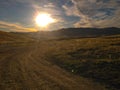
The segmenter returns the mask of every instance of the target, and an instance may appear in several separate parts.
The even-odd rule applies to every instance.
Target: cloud
[[[19,32],[33,32],[38,31],[34,28],[27,28],[22,26],[18,24],[10,23],[2,21],[0,21],[0,30],[10,31]]]
[[[120,13],[120,1],[118,0],[6,0],[2,0],[2,3],[0,3],[0,7],[7,5],[10,5],[10,7],[14,6],[14,4],[16,4],[15,7],[19,4],[20,5],[21,3],[21,7],[27,5],[28,8],[27,8],[25,14],[24,13],[22,13],[25,19],[27,17],[31,17],[26,14],[27,13],[31,12],[30,15],[32,14],[35,19],[39,12],[40,13],[47,13],[51,14],[52,17],[57,20],[57,22],[51,25],[49,25],[48,29],[56,29],[60,27],[73,27],[71,26],[78,27],[115,27],[120,27],[120,17],[119,19]],[[31,29],[32,28],[27,28],[22,25],[22,24],[36,27],[34,21],[30,23],[31,22],[27,22],[27,23],[25,22],[28,21],[32,18],[28,18],[27,21],[26,19],[17,21],[14,22],[19,22],[20,24],[20,21],[25,23],[21,23],[21,25],[12,23],[7,23],[7,22],[3,24],[0,23],[1,29],[6,29],[4,25],[7,25],[6,27],[9,27],[9,31],[13,31],[13,28],[15,28],[14,32],[15,31],[21,31],[19,30],[26,31],[30,31],[27,29]],[[30,10],[31,11],[27,12],[28,11],[27,9],[30,9]],[[27,7],[24,7],[20,9],[26,8]],[[10,22],[10,20],[7,20],[6,18],[6,20]],[[61,7],[62,4],[62,9]],[[23,18],[22,16],[21,18]],[[5,5],[2,5],[3,4]],[[24,29],[21,29],[22,28]]]
[[[4,23],[5,25],[8,25],[5,27],[5,26],[3,27],[3,24],[0,26],[3,27],[2,29],[4,28],[4,29],[9,26],[10,28],[8,28],[6,30],[8,30],[9,29],[9,31],[16,31],[16,27],[17,27],[17,31],[19,31],[22,30],[22,31],[27,31],[27,30],[23,30],[27,28],[22,27],[26,25],[32,26],[38,29],[41,29],[40,27],[37,27],[37,25],[35,24],[35,20],[34,20],[39,13],[47,13],[50,14],[52,18],[54,18],[57,21],[54,23],[55,25],[58,24],[57,28],[59,26],[59,24],[64,22],[64,18],[61,16],[62,15],[62,11],[59,9],[59,7],[57,6],[57,4],[55,4],[55,2],[49,0],[7,0],[7,1],[6,0],[3,0],[4,3],[12,4],[10,6],[12,6],[10,7],[11,8],[11,7],[16,7],[17,6],[17,8],[19,8],[18,12],[19,12],[19,10],[21,11],[24,12],[24,13],[21,13],[18,15],[18,13],[14,15],[14,14],[11,17],[13,17],[13,18],[9,18],[10,16],[7,17],[8,19],[6,19],[6,16],[5,19],[2,20],[6,20],[10,22],[12,21],[12,22],[17,22],[20,23],[21,25],[18,25],[16,26],[16,24],[13,25],[10,25],[11,23],[8,24],[8,23],[6,24],[6,23]],[[24,29],[20,29],[18,30],[18,26],[21,26],[21,28],[24,28]],[[50,29],[51,30],[50,26],[51,27],[51,24],[48,26],[48,29]],[[14,26],[15,30],[13,30],[13,28],[11,28],[10,26]],[[25,7],[21,8],[21,6],[25,6]],[[15,20],[16,19],[17,21],[14,21],[12,20],[13,19]],[[20,7],[18,7],[18,3]],[[14,12],[13,10],[10,10]],[[4,4],[3,6],[6,5]],[[20,15],[22,14],[23,16]],[[31,11],[30,9],[32,9]],[[25,13],[24,11],[26,11]],[[28,13],[30,13],[30,15]],[[24,22],[23,24],[22,22]],[[29,29],[28,27],[27,29]],[[16,4],[16,5],[13,5]],[[7,6],[6,6],[8,8]],[[26,7],[28,7],[26,8]],[[25,10],[24,9],[25,8]],[[28,12],[27,11],[28,10]],[[31,15],[31,14],[33,14]],[[23,18],[25,18],[23,19]],[[9,20],[9,19],[11,19]],[[19,19],[21,19],[19,20]],[[53,25],[53,26],[55,26]],[[55,28],[56,29],[56,27]],[[1,4],[1,3],[0,3]],[[2,5],[1,6],[2,6]],[[15,9],[16,10],[16,9]],[[15,17],[14,16],[15,16]],[[31,21],[30,20],[31,20]],[[30,21],[30,22],[29,22]],[[20,28],[20,27],[19,27]],[[34,31],[34,30],[33,31]]]
[[[52,3],[49,3],[43,6],[46,8],[54,8],[56,6]]]
[[[109,20],[109,17],[108,19],[98,20],[93,21],[97,23],[95,24],[100,27],[105,27],[109,26],[114,27],[120,27],[120,16],[119,18],[120,14],[120,10],[117,10],[112,18],[111,16]]]
[[[74,4],[70,6],[68,5],[64,5],[62,6],[65,11],[67,16],[74,16],[79,17],[79,21],[78,21],[73,25],[76,27],[120,27],[120,21],[119,23],[120,19],[119,17],[120,15],[120,2],[117,1],[119,0],[72,0],[70,1]]]

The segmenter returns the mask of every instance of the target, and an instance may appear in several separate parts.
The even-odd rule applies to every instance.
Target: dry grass
[[[99,82],[105,85],[111,89],[119,90],[120,88],[120,71],[119,73],[120,65],[120,39],[119,34],[118,36],[114,36],[98,38],[77,39],[64,40],[58,41],[54,41],[54,46],[50,45],[54,48],[51,49],[53,50],[51,54],[50,55],[48,51],[48,56],[52,59],[49,59],[61,67],[64,68],[70,72],[77,74],[84,77],[89,78],[97,82]],[[53,43],[52,41],[51,43]]]
[[[24,40],[17,42],[15,41],[11,43],[5,43],[0,45],[0,89],[3,90],[107,90],[103,87],[105,86],[110,88],[109,89],[119,90],[120,88],[119,86],[120,82],[120,71],[119,73],[120,65],[120,48],[119,44],[120,39],[118,34],[118,36],[105,37],[97,38],[86,38],[70,39],[42,40],[38,42],[38,41]]]

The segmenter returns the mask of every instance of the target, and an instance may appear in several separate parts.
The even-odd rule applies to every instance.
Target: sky
[[[120,0],[0,0],[0,30],[4,31],[21,32],[26,32],[39,31],[44,29],[47,30],[57,30],[63,28],[77,27],[84,28],[101,28],[112,27],[116,27],[120,28]],[[36,25],[35,21],[35,17],[36,17],[38,13],[47,13],[51,15],[51,17],[57,20],[56,22],[49,25],[45,28],[42,28]]]

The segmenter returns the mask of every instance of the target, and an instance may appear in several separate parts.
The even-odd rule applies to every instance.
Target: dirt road
[[[42,45],[39,44],[35,46],[13,47],[1,47],[0,50],[0,90],[107,90],[103,87],[101,86],[85,79],[84,78],[72,75],[54,64],[46,60],[45,53],[46,52]]]

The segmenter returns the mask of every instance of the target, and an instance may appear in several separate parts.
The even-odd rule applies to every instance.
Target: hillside
[[[120,65],[120,38],[119,29],[114,30],[110,30],[100,31],[93,30],[94,32],[89,33],[91,30],[89,32],[87,28],[86,30],[82,29],[64,29],[66,30],[61,30],[49,32],[22,33],[8,32],[0,32],[0,89],[3,90],[9,90],[8,87],[12,90],[21,90],[25,89],[36,90],[78,90],[114,90],[120,90],[120,71],[119,73]],[[84,30],[84,33],[82,33],[83,31]]]
[[[51,52],[53,53],[48,52],[47,54],[49,58],[47,59],[49,60],[52,62],[53,62],[59,66],[76,75],[82,76],[83,77],[88,78],[96,82],[98,82],[105,86],[109,88],[109,90],[120,90],[120,71],[119,73],[120,65],[120,35],[115,35],[111,36],[102,37],[92,38],[87,38],[65,39],[53,41],[49,42],[50,47],[48,47],[52,50]]]
[[[14,38],[14,36],[7,32],[0,31],[0,41],[10,41],[14,39],[13,36]]]
[[[18,90],[28,89],[35,90],[33,89],[40,90],[75,90],[97,90],[118,90],[120,89],[119,85],[120,83],[120,74],[119,70],[120,66],[120,35],[112,35],[114,36],[109,36],[93,38],[89,38],[59,39],[43,40],[31,42],[27,42],[23,44],[23,42],[19,43],[13,42],[16,44],[11,44],[0,46],[0,90],[4,90],[9,88],[13,90],[17,89]]]
[[[61,33],[61,35],[63,35],[67,37],[71,36],[72,37],[93,37],[106,36],[120,34],[120,28],[116,28],[112,27],[113,28],[74,28],[62,29],[57,32]]]
[[[84,78],[80,76],[74,75],[62,68],[51,60],[53,55],[50,55],[55,53],[51,52],[58,49],[63,47],[57,45],[62,45],[59,43],[65,43],[64,47],[66,44],[63,40],[63,42],[55,40],[43,40],[38,42],[28,42],[23,44],[25,45],[21,45],[23,42],[15,44],[10,44],[2,46],[0,44],[0,89],[3,90],[81,90],[79,89],[84,90],[107,90],[105,87],[105,85],[102,85],[86,78]],[[62,49],[58,52],[62,53]],[[72,47],[68,46],[69,49]],[[53,58],[54,60],[56,59],[54,58]]]
[[[7,32],[0,31],[0,44],[3,43],[8,43],[21,42],[33,40],[33,38],[26,34],[21,34],[17,33]]]
[[[43,39],[60,39],[69,38],[67,39],[72,38],[78,38],[93,37],[99,37],[104,36],[115,35],[119,35],[120,33],[120,28],[116,28],[112,27],[114,28],[70,28],[62,29],[54,31],[46,31],[32,32],[28,33],[12,32],[6,32],[0,31],[0,40],[3,41],[18,41],[23,40],[21,41],[25,40],[32,39],[38,39],[36,40]]]
[[[103,36],[116,35],[118,34],[119,36],[120,32],[120,28],[116,28],[112,27],[114,28],[69,28],[63,29],[52,31],[41,31],[34,33],[29,33],[31,36],[37,39],[52,39],[59,38],[57,39],[64,38],[78,38],[93,37],[99,37]]]

